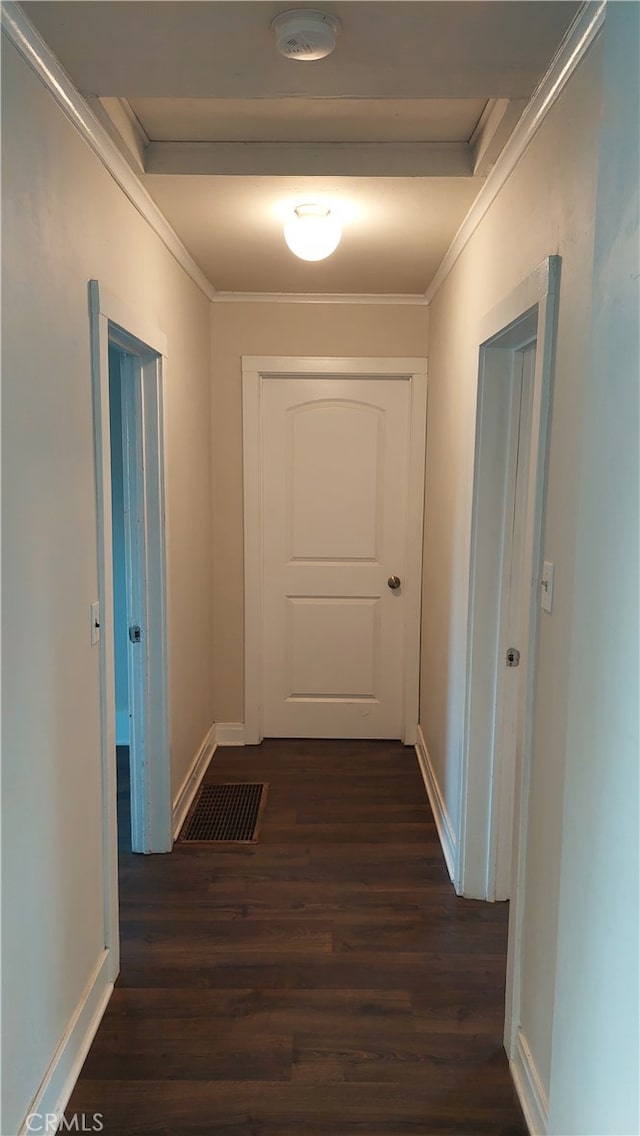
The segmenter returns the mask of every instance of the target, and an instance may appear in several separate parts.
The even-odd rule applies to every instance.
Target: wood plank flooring
[[[211,847],[178,845],[168,857],[121,854],[122,973],[66,1113],[103,1113],[104,1135],[161,1133],[165,1136],[363,1136],[527,1135],[501,1047],[508,905],[460,900],[451,889],[413,750],[398,743],[270,740],[257,747],[218,749],[207,775],[210,780],[269,781],[270,789],[258,845]]]

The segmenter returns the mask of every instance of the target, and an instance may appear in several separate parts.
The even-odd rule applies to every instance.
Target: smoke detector
[[[330,54],[335,49],[336,37],[340,27],[339,21],[334,17],[318,10],[308,9],[300,9],[283,12],[274,19],[271,26],[274,33],[278,50],[285,58],[310,61],[322,59]]]

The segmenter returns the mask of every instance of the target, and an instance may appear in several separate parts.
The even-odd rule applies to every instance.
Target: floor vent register
[[[218,784],[204,783],[198,791],[178,838],[178,842],[193,843],[209,842],[222,843],[257,843],[261,815],[267,799],[268,783],[232,783]]]

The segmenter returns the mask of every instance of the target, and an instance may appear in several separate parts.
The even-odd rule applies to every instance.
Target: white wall
[[[576,570],[572,586],[573,620],[570,672],[553,1047],[550,1132],[564,1136],[635,1136],[640,1131],[638,1034],[640,1025],[638,974],[640,960],[638,887],[639,795],[638,665],[640,568],[638,551],[640,406],[638,172],[640,165],[638,138],[640,10],[637,4],[609,5],[605,30],[603,97],[589,365],[586,378],[580,461],[580,491],[576,538]]]
[[[421,719],[422,729],[453,827],[458,834],[465,677],[468,586],[479,332],[479,322],[551,253],[562,257],[543,554],[555,564],[554,614],[540,618],[537,686],[535,700],[522,968],[522,1028],[544,1088],[548,1092],[550,1080],[564,774],[576,542],[576,518],[580,489],[579,454],[589,353],[588,330],[590,323],[602,44],[600,40],[593,45],[470,240],[430,306],[429,341],[430,386],[427,451]]]
[[[430,369],[423,631],[422,728],[453,825],[458,832],[474,435],[480,320],[550,253],[562,257],[543,556],[555,563],[554,614],[541,616],[534,713],[521,968],[521,1027],[550,1109],[550,1131],[556,1136],[637,1135],[638,935],[638,725],[637,718],[638,330],[637,149],[638,5],[609,4],[605,34],[600,34],[430,305]]]
[[[210,305],[115,184],[11,45],[5,44],[2,73],[3,272],[3,736],[2,827],[3,849],[3,1096],[0,1129],[5,1136],[17,1132],[103,950],[101,777],[98,651],[90,646],[89,604],[97,598],[96,503],[87,283],[93,277],[167,335],[169,356],[166,402],[168,485],[169,630],[172,778],[177,789],[212,719],[210,419]]]
[[[425,356],[427,338],[427,310],[424,306],[326,303],[220,302],[212,306],[212,340],[213,362],[212,399],[213,444],[214,592],[215,651],[214,668],[215,716],[218,722],[244,722],[244,602],[241,355],[304,356]]]

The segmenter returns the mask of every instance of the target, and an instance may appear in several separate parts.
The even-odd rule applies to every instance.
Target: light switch
[[[98,600],[90,605],[91,631],[91,646],[96,645],[100,639],[100,604]]]
[[[543,565],[543,571],[541,581],[541,606],[544,611],[552,613],[554,577],[554,563],[545,561]]]

